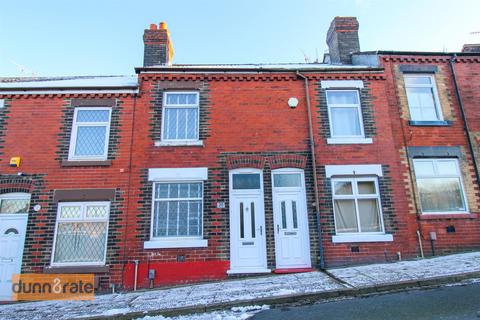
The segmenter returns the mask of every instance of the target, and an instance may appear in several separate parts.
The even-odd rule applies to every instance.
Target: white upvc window
[[[69,154],[69,160],[107,160],[111,117],[111,108],[105,107],[78,107],[80,108],[75,108],[72,129]]]
[[[53,266],[76,265],[104,265],[106,258],[110,202],[63,202],[58,204],[58,208],[55,232],[53,251],[51,263]]]
[[[152,211],[151,240],[181,240],[202,239],[203,229],[203,181],[183,181],[181,182],[160,182],[154,183]]]
[[[336,230],[336,235],[349,234],[353,235],[358,234],[384,234],[384,228],[377,177],[352,178],[336,178],[332,179],[332,183],[334,214]]]
[[[445,159],[414,159],[414,166],[416,178],[416,182],[420,199],[422,213],[427,214],[440,214],[463,213],[468,212],[468,208],[460,171],[457,159],[443,158]]]
[[[443,117],[440,105],[434,76],[429,74],[405,74],[404,76],[406,93],[409,107],[411,120],[418,121],[443,121]]]
[[[163,96],[162,129],[161,140],[165,142],[190,142],[199,140],[199,92],[165,92]]]
[[[327,90],[326,92],[331,138],[364,138],[364,133],[363,122],[361,109],[360,98],[358,90]]]

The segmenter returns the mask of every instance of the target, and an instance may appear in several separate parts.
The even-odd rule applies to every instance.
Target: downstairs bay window
[[[85,265],[104,265],[106,257],[106,248],[108,232],[108,226],[110,206],[110,202],[63,202],[58,204],[58,209],[52,261],[52,266]]]

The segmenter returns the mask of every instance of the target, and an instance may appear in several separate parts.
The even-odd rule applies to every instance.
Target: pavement
[[[284,307],[261,311],[252,316],[250,320],[317,320],[324,319],[347,320],[382,320],[386,319],[393,320],[432,320],[467,320],[478,319],[480,308],[478,299],[480,295],[480,283],[467,283],[454,286],[446,286],[430,289],[405,291],[401,292],[352,298],[294,307]]]
[[[472,278],[480,278],[480,252],[466,253],[418,260],[331,269],[321,272],[314,272],[260,277],[160,289],[122,293],[99,295],[92,301],[46,301],[0,305],[0,319],[18,320],[22,319],[81,319],[85,320],[102,319],[133,319],[146,316],[170,316],[205,312],[252,305],[271,305],[314,302],[325,299],[364,295],[374,292],[383,292],[411,288],[437,286]]]

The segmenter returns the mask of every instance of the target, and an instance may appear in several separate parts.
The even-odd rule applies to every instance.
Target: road
[[[322,320],[326,319],[343,320],[405,320],[424,320],[429,319],[441,320],[480,319],[480,297],[480,282],[466,285],[450,286],[425,290],[417,290],[364,297],[327,302],[304,306],[265,310],[255,315],[251,320],[264,320],[268,319],[283,320]]]

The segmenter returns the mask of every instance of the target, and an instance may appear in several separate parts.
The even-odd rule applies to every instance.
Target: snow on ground
[[[480,251],[434,258],[385,264],[378,264],[334,269],[327,270],[337,278],[343,280],[345,284],[340,283],[322,272],[312,272],[306,273],[269,276],[194,285],[158,290],[151,290],[101,295],[97,295],[93,301],[49,301],[0,305],[0,319],[16,320],[73,319],[85,317],[102,315],[107,316],[119,315],[131,312],[144,312],[184,307],[205,306],[212,304],[240,302],[256,303],[263,298],[267,298],[298,294],[334,291],[348,287],[362,287],[395,282],[417,280],[476,271],[480,273]],[[242,313],[235,310],[211,313],[212,317],[232,316],[239,320]]]
[[[457,274],[480,271],[480,252],[472,252],[461,254],[453,255],[410,261],[404,261],[396,263],[380,264],[375,264],[362,266],[333,269],[328,270],[331,274],[340,279],[355,287],[359,287],[404,281],[426,279]]]
[[[230,310],[224,311],[218,311],[206,313],[198,314],[185,315],[173,317],[153,316],[154,317],[148,316],[141,318],[136,319],[138,320],[243,320],[247,319],[251,317],[255,314],[261,311],[269,309],[269,306],[265,305],[261,306],[255,305],[254,306],[238,307],[231,308]]]

